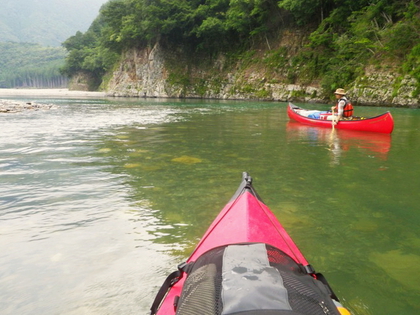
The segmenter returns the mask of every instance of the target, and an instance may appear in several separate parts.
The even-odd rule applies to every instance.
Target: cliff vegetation
[[[69,52],[62,72],[74,78],[86,77],[89,90],[102,89],[113,95],[128,96],[147,96],[241,98],[275,100],[301,99],[307,101],[326,101],[337,87],[349,89],[355,101],[363,104],[384,105],[418,106],[420,91],[420,0],[191,0],[112,0],[102,7],[99,15],[86,33],[79,32],[65,41],[64,46]]]

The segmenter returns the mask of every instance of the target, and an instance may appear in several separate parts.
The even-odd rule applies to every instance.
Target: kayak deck
[[[243,173],[243,179],[235,194],[213,221],[186,262],[178,266],[178,271],[169,275],[157,295],[151,309],[151,314],[165,315],[180,314],[202,314],[201,309],[207,305],[213,309],[213,295],[217,299],[222,299],[223,311],[231,306],[238,311],[232,313],[237,314],[249,310],[261,311],[268,310],[292,310],[291,305],[298,310],[307,309],[307,312],[290,312],[290,314],[321,314],[319,306],[323,307],[322,315],[329,308],[328,314],[340,314],[342,309],[348,313],[341,305],[323,276],[314,271],[296,245],[272,212],[263,202],[252,186],[252,179],[247,173]],[[213,261],[215,253],[224,252],[220,257],[223,265],[223,271],[227,267],[228,272],[224,271],[223,276],[216,276],[214,268],[210,276],[203,277],[202,269],[206,266],[215,266]],[[222,291],[218,296],[213,290],[214,282],[223,278],[223,285],[219,284]],[[308,296],[314,294],[318,297],[325,295],[320,304]],[[278,264],[284,271],[276,272],[271,263]],[[206,314],[220,314],[211,310],[206,309]],[[323,287],[321,295],[315,293],[321,286]],[[308,311],[309,304],[316,312]],[[292,277],[296,277],[295,282],[289,282]],[[260,279],[253,283],[248,281],[252,279]],[[197,297],[193,298],[189,294],[194,295],[194,291]],[[277,312],[270,312],[266,314],[277,314]],[[311,284],[315,291],[310,290]],[[248,270],[246,276],[242,273]],[[289,294],[289,290],[295,292]],[[200,311],[194,307],[200,307]]]
[[[197,258],[205,252],[215,247],[225,245],[238,243],[257,242],[265,243],[281,249],[298,263],[304,265],[308,265],[308,263],[296,245],[272,212],[262,201],[252,186],[252,181],[249,175],[244,175],[243,181],[235,194],[227,205],[222,210],[210,226],[188,260],[193,260]]]

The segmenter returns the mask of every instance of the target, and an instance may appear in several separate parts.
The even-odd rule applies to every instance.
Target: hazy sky
[[[73,35],[78,31],[85,32],[88,28],[94,19],[98,16],[100,7],[109,0],[0,0],[0,42],[12,41],[17,42],[30,42],[39,43],[45,45],[59,46],[61,42]]]

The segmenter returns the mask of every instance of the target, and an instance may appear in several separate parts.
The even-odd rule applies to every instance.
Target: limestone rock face
[[[416,81],[413,77],[407,76],[400,78],[400,76],[394,69],[387,72],[383,71],[376,71],[368,67],[365,71],[364,75],[356,79],[353,85],[349,90],[350,95],[352,100],[358,103],[362,104],[380,106],[388,106],[419,107],[420,100],[419,97],[413,97],[413,93],[416,89]]]
[[[317,82],[301,84],[302,83],[289,84],[282,73],[278,73],[276,78],[267,73],[267,68],[251,65],[247,67],[239,62],[233,65],[229,63],[223,55],[218,56],[209,66],[209,61],[190,63],[186,60],[181,51],[165,51],[159,43],[153,47],[149,47],[141,50],[131,49],[124,54],[121,62],[108,83],[104,88],[108,96],[133,97],[170,97],[229,99],[253,99],[285,102],[290,101],[322,103],[331,103],[331,96],[333,91],[323,91]],[[359,77],[349,86],[345,87],[351,100],[359,105],[390,106],[419,107],[420,100],[418,96],[413,97],[417,82],[414,78],[407,76],[402,79],[396,70],[380,71],[367,67],[363,76]],[[289,47],[289,51],[296,48]]]
[[[159,43],[151,49],[137,50],[133,49],[126,52],[123,57],[123,61],[119,66],[117,70],[115,70],[106,90],[108,95],[114,96],[137,97],[167,97],[172,96],[165,91],[169,86],[166,81],[167,77],[167,72],[164,65],[165,61],[163,52],[160,48]]]
[[[90,89],[91,81],[92,79],[87,75],[83,73],[78,73],[78,74],[72,77],[69,83],[69,90],[78,91],[89,91]]]

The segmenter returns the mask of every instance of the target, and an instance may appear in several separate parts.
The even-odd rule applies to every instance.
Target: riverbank
[[[24,101],[12,100],[6,99],[11,97],[34,98],[54,98],[58,97],[69,98],[90,98],[88,97],[97,98],[101,98],[106,96],[104,92],[76,91],[65,89],[0,89],[0,113],[14,113],[29,110],[47,110],[57,108],[57,106],[50,104],[39,103],[35,101]]]
[[[104,97],[106,96],[105,92],[80,91],[76,91],[63,88],[61,89],[6,89],[2,88],[4,89],[0,89],[0,99],[4,97],[19,96],[26,96],[49,97]]]

